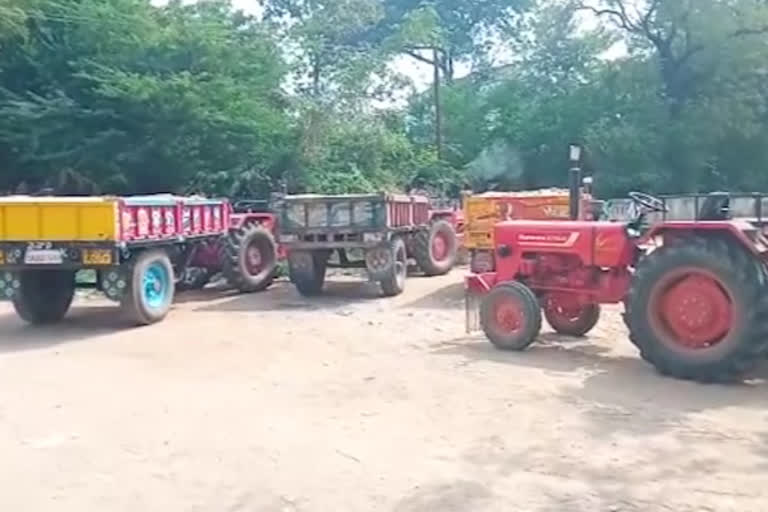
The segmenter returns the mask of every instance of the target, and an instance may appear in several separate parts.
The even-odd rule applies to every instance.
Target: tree
[[[385,49],[370,44],[362,39],[361,35],[379,22],[382,16],[382,8],[377,0],[270,0],[262,2],[265,8],[265,16],[282,35],[283,47],[294,66],[294,79],[293,88],[300,94],[311,98],[314,103],[347,108],[359,109],[361,100],[377,97],[376,76],[386,75],[386,63],[388,56]]]
[[[21,180],[35,187],[60,183],[62,173],[98,185],[102,191],[123,192],[183,191],[190,187],[233,186],[244,176],[251,180],[250,191],[266,193],[276,184],[292,138],[280,88],[283,72],[278,50],[260,23],[232,10],[227,1],[206,1],[190,6],[176,1],[161,9],[153,8],[147,0],[84,0],[66,2],[42,0],[38,11],[32,15],[28,37],[13,37],[0,57],[0,151],[4,166],[14,171],[4,176],[6,189]]]
[[[514,33],[521,14],[533,4],[533,0],[479,0],[471,2],[460,0],[436,0],[428,3],[420,0],[391,0],[384,3],[384,14],[380,22],[365,35],[366,40],[374,44],[394,43],[398,50],[422,62],[438,67],[449,83],[453,80],[456,62],[463,60],[482,61],[486,55],[492,41],[501,42]]]
[[[709,66],[700,66],[696,59],[706,60],[706,53],[716,52],[724,46],[731,46],[740,39],[768,34],[768,5],[759,0],[718,1],[714,0],[645,0],[639,9],[627,0],[606,0],[599,6],[591,5],[588,0],[581,0],[578,5],[600,17],[610,20],[616,27],[625,32],[638,51],[653,50],[664,88],[664,93],[673,117],[679,116],[687,101],[697,94],[698,84],[712,75]]]

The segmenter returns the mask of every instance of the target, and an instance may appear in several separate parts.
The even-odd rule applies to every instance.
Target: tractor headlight
[[[494,253],[491,251],[476,251],[472,254],[471,261],[471,272],[480,274],[495,271],[495,262]]]

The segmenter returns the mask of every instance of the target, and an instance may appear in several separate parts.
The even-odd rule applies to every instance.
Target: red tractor
[[[759,195],[742,196],[738,201],[751,200],[750,215],[738,219],[728,207],[734,196],[719,194],[707,196],[693,219],[668,221],[666,200],[635,192],[629,195],[637,207],[636,217],[629,222],[563,221],[508,221],[495,225],[496,272],[467,276],[468,299],[480,298],[479,323],[490,341],[499,349],[521,351],[530,346],[540,333],[543,315],[558,334],[585,336],[598,323],[601,304],[625,304],[624,318],[632,341],[646,361],[668,376],[706,382],[721,382],[740,378],[766,356],[768,349],[768,242],[762,230],[762,209],[767,197]]]
[[[278,271],[277,262],[285,257],[284,250],[276,243],[277,218],[269,209],[267,201],[246,200],[234,203],[230,217],[230,229],[228,235],[216,241],[200,246],[194,251],[181,275],[178,287],[186,290],[199,289],[205,286],[215,274],[221,273],[230,286],[244,293],[263,291],[273,283]]]

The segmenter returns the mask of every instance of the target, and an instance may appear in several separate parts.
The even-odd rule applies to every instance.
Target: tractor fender
[[[670,238],[684,238],[690,236],[695,236],[704,238],[708,236],[729,236],[733,241],[742,245],[745,249],[753,254],[758,255],[765,253],[768,249],[761,241],[762,235],[751,239],[749,233],[755,233],[755,227],[746,222],[734,220],[730,221],[676,221],[664,222],[653,226],[645,236],[644,240],[651,240],[658,237],[665,239]]]
[[[247,224],[254,223],[259,224],[263,226],[274,234],[276,223],[276,217],[274,214],[264,213],[233,213],[230,217],[230,230],[237,230]]]

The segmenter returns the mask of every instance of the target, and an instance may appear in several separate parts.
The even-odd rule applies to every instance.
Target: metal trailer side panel
[[[115,241],[119,239],[117,198],[51,198],[12,197],[0,199],[0,241],[76,241],[80,242]]]

